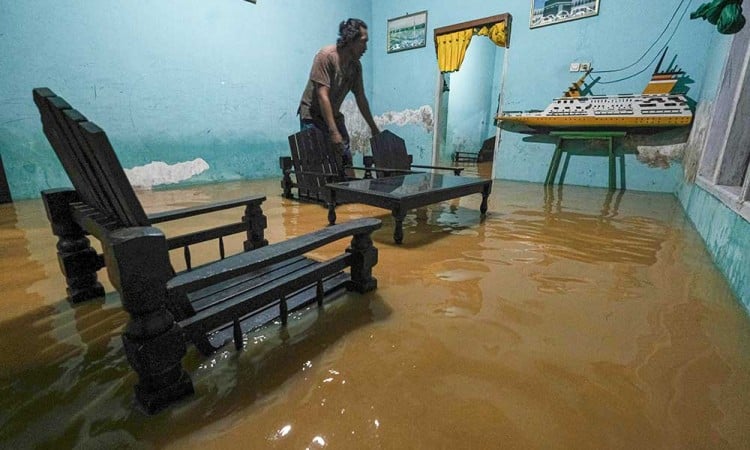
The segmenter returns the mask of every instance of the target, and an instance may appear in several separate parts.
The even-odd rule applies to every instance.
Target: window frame
[[[743,30],[734,36],[722,73],[720,86],[713,106],[713,110],[696,177],[696,184],[716,197],[750,223],[750,32]]]

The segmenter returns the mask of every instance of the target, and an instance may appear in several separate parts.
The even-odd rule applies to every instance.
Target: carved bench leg
[[[354,235],[350,246],[346,251],[351,254],[352,260],[351,269],[351,281],[350,290],[354,290],[360,293],[371,291],[377,288],[377,279],[372,276],[372,268],[378,263],[378,250],[373,244],[370,233]]]
[[[264,231],[267,227],[267,217],[263,214],[261,206],[258,204],[247,205],[242,221],[248,223],[247,240],[243,242],[244,250],[247,251],[268,245],[268,241],[264,237]]]
[[[111,234],[105,254],[110,279],[120,294],[123,307],[129,313],[130,318],[122,338],[127,359],[139,378],[139,382],[135,387],[135,394],[138,401],[150,415],[157,412],[169,404],[194,392],[190,377],[183,369],[181,361],[186,352],[186,343],[183,331],[175,322],[173,315],[166,308],[166,284],[172,273],[165,236],[157,229],[149,227],[138,227],[121,229]]]
[[[293,184],[291,178],[290,172],[293,166],[291,157],[279,157],[279,164],[282,171],[283,177],[281,181],[281,185],[283,192],[283,197],[289,199],[293,198],[292,194],[292,190]]]
[[[85,233],[74,221],[70,211],[69,203],[78,201],[77,193],[71,189],[57,189],[42,191],[42,196],[49,221],[54,235],[58,237],[57,247],[58,261],[61,271],[66,278],[68,298],[70,302],[76,303],[95,298],[104,296],[104,289],[98,281],[96,272],[104,265],[102,257],[90,246],[90,242]]]

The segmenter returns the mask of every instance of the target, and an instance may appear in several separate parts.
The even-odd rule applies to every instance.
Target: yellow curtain
[[[483,36],[487,36],[498,46],[505,47],[507,40],[506,27],[506,23],[503,21],[494,24],[490,26],[484,26],[477,30],[475,34]]]
[[[441,72],[450,72],[457,71],[460,67],[465,56],[466,50],[471,40],[473,33],[473,29],[468,29],[442,35],[436,36],[437,46],[437,56],[439,68]]]
[[[505,47],[507,42],[506,24],[505,21],[474,29],[467,29],[436,36],[438,65],[441,73],[458,71],[463,61],[467,49],[474,34],[486,36],[499,46]]]

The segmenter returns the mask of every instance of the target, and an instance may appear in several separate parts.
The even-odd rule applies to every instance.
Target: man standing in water
[[[348,92],[353,91],[358,108],[371,130],[373,136],[380,132],[373,119],[364,90],[360,59],[367,49],[368,36],[367,25],[360,19],[350,18],[339,25],[339,35],[336,45],[326,46],[319,50],[314,59],[309,78],[301,99],[298,111],[301,123],[301,129],[317,128],[326,134],[345,165],[352,165],[352,158],[348,132],[345,125],[344,115],[339,110]]]

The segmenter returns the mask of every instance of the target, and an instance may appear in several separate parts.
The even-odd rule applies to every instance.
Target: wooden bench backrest
[[[370,141],[371,149],[374,161],[376,167],[405,170],[410,170],[411,166],[411,159],[407,152],[404,140],[387,129],[377,135],[372,137]]]
[[[320,188],[330,181],[344,181],[338,174],[342,173],[339,167],[339,163],[334,154],[328,139],[323,132],[315,128],[311,128],[291,135],[288,138],[294,169],[300,196],[319,198]],[[311,175],[311,171],[318,174],[328,174],[329,178],[323,175]],[[330,175],[337,179],[331,180]]]
[[[63,99],[47,88],[38,88],[33,90],[34,100],[41,114],[44,133],[52,146],[82,201],[123,226],[150,226],[149,221],[104,131],[73,108]]]

